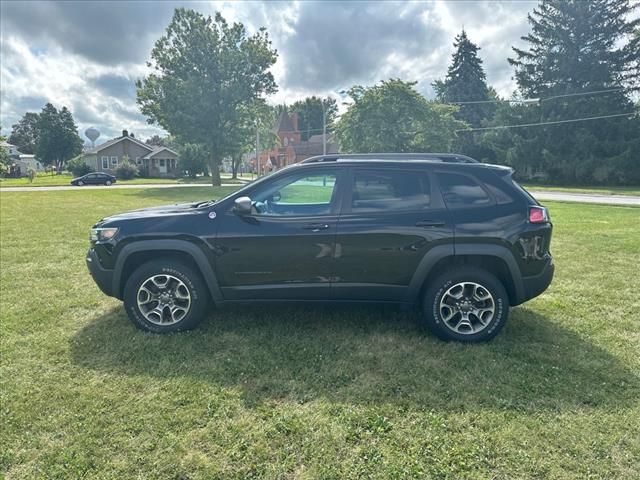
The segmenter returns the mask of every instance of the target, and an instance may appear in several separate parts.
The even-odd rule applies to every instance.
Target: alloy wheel
[[[441,298],[439,305],[439,312],[443,322],[448,328],[458,334],[467,335],[475,334],[485,329],[494,318],[496,304],[494,298],[487,288],[475,282],[460,282],[450,287]]]
[[[148,278],[143,282],[138,290],[136,298],[138,307],[145,319],[154,324],[165,326],[174,324],[180,322],[188,313],[191,306],[191,295],[187,287],[184,282],[175,276],[163,274],[158,274]]]

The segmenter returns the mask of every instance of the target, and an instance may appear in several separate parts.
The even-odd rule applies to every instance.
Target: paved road
[[[201,187],[211,186],[208,184],[123,184],[117,185],[106,186],[100,185],[87,185],[80,187],[68,185],[69,186],[51,186],[29,187],[0,187],[0,192],[20,192],[51,191],[64,191],[68,190],[79,191],[99,189],[101,190],[108,189],[130,189],[165,188],[178,188]],[[232,183],[223,183],[222,186],[239,186],[242,184]]]
[[[640,196],[613,195],[593,194],[572,193],[541,191],[529,191],[535,198],[541,201],[547,200],[586,203],[595,203],[613,205],[625,205],[640,206]],[[77,187],[71,186],[27,187],[1,187],[0,192],[23,192],[46,191],[61,191],[65,190],[82,191],[93,189],[124,189],[157,188],[179,188],[202,187],[209,186],[206,184],[128,184],[124,185],[113,185],[108,187],[102,186],[89,186]],[[239,186],[238,184],[224,183],[221,186]]]
[[[580,202],[583,203],[596,203],[612,205],[627,205],[640,206],[640,196],[612,195],[556,192],[540,191],[529,191],[537,200],[542,201],[548,200],[555,201]]]

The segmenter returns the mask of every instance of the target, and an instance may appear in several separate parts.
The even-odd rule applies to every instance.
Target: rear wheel
[[[497,335],[507,321],[509,310],[509,300],[505,289],[501,282],[489,272],[473,267],[461,267],[439,275],[428,287],[423,300],[423,324],[438,337],[444,340],[452,340],[464,342],[478,342],[490,340]]]
[[[205,318],[209,305],[209,294],[205,284],[198,272],[180,262],[168,260],[157,260],[145,264],[136,269],[127,281],[124,293],[124,306],[129,317],[136,327],[149,332],[160,333],[193,329]]]

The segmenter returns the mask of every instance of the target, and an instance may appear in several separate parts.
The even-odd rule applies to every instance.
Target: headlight
[[[118,228],[111,227],[113,228],[91,228],[90,239],[93,242],[102,241],[106,241],[114,237],[118,231]]]

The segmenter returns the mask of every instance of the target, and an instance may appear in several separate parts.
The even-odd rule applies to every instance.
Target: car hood
[[[144,208],[118,214],[103,218],[95,225],[98,226],[110,223],[125,220],[152,218],[167,216],[195,214],[201,213],[204,207],[210,207],[214,205],[214,201],[202,201],[195,202],[175,204]]]

